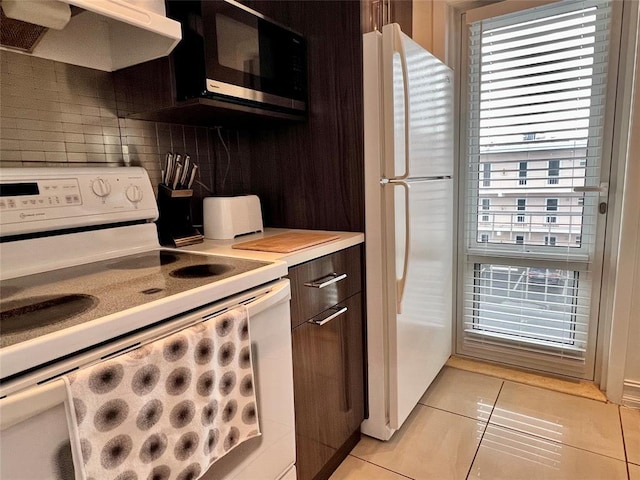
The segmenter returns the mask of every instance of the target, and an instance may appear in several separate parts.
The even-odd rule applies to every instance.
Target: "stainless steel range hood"
[[[165,16],[163,0],[10,0],[1,3],[6,16],[17,20],[18,29],[11,41],[3,43],[2,48],[14,49],[44,58],[106,71],[112,71],[168,55],[181,39],[181,27],[179,23]],[[65,9],[72,11],[68,21],[64,20]]]

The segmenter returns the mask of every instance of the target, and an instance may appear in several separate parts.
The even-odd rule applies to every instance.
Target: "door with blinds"
[[[611,4],[604,0],[558,1],[531,9],[483,18],[467,14],[466,69],[462,83],[463,110],[466,118],[461,148],[464,177],[460,188],[463,213],[464,254],[460,263],[457,352],[461,354],[578,378],[593,379],[607,191],[605,103],[608,86]]]

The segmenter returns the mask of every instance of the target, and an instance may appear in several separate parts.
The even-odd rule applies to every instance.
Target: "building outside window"
[[[559,184],[560,166],[560,160],[549,160],[548,165],[548,184]]]
[[[486,198],[483,198],[481,202],[482,202],[482,211],[484,212],[488,212],[490,209],[490,199]],[[489,217],[488,213],[484,213],[483,214],[481,220],[481,221],[485,222],[489,222]]]
[[[522,235],[516,235],[515,240],[516,238],[516,244],[519,245],[523,245],[524,243],[524,236]]]
[[[521,198],[517,199],[517,208],[518,214],[516,218],[517,223],[522,223],[525,221],[525,217],[524,213],[520,213],[520,212],[524,212],[526,209],[526,199],[524,198]]]
[[[546,199],[546,209],[547,213],[546,222],[549,223],[557,223],[558,200],[557,198],[555,199]]]
[[[491,164],[489,163],[483,163],[483,186],[485,187],[489,187],[491,183],[490,178],[491,180]]]
[[[551,246],[555,246],[557,238],[554,236],[545,236],[544,239],[545,245]]]
[[[519,175],[518,173],[519,179],[519,185],[526,185],[527,183],[527,162],[520,162],[519,165]]]

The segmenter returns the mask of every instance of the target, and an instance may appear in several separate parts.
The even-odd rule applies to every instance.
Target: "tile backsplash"
[[[166,152],[188,153],[200,167],[200,175],[194,189],[195,199],[214,194],[243,194],[249,190],[250,170],[247,147],[241,131],[188,126],[118,118],[113,74],[2,50],[0,54],[0,167],[77,166],[124,166],[127,149],[130,164],[146,168],[154,185],[159,183]],[[201,201],[194,201],[194,222],[199,223],[201,219]]]

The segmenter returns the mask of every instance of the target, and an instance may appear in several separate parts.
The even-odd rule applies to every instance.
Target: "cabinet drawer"
[[[292,293],[291,315],[293,328],[309,319],[358,292],[362,290],[361,279],[361,246],[358,245],[311,261],[289,269]]]
[[[361,306],[362,299],[359,293],[345,301],[334,306],[337,312],[344,311],[325,322],[321,321],[332,316],[331,311],[325,312],[320,316],[294,329],[292,333],[295,407],[296,419],[297,480],[313,480],[358,428],[364,417],[364,389],[363,322]]]

